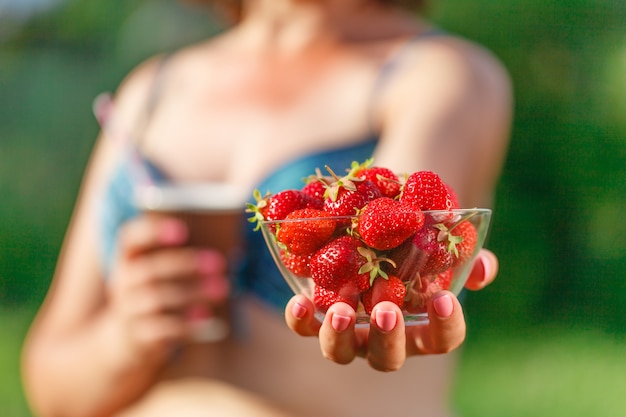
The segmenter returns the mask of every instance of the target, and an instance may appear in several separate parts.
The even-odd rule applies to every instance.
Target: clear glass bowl
[[[473,262],[484,243],[488,232],[492,212],[488,209],[475,208],[444,211],[423,211],[423,225],[396,247],[383,250],[374,249],[366,244],[358,229],[361,216],[315,218],[274,221],[261,221],[260,226],[267,245],[282,275],[294,293],[305,295],[316,304],[316,316],[321,322],[333,297],[349,303],[357,310],[357,326],[369,326],[371,307],[385,290],[378,289],[378,296],[373,296],[373,287],[377,287],[376,281],[381,279],[389,281],[390,276],[396,276],[404,288],[396,299],[402,310],[407,326],[428,322],[425,304],[427,299],[437,291],[444,289],[458,295],[463,288],[471,271]],[[281,233],[307,222],[309,226],[324,222],[326,228],[330,219],[336,230],[314,252],[296,257],[281,240]],[[344,235],[358,242],[360,259],[357,255],[344,259],[335,251],[333,256],[327,254],[334,241]],[[357,262],[355,285],[349,284],[342,271],[334,276],[323,276],[339,268],[349,268],[356,258]],[[382,224],[393,223],[387,214],[373,222]],[[362,285],[363,281],[369,282],[369,290]],[[352,272],[346,275],[355,276],[354,266]]]

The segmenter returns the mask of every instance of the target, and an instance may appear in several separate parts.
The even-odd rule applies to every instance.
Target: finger
[[[190,340],[191,336],[190,328],[188,322],[183,318],[177,315],[164,315],[160,316],[152,316],[141,320],[137,320],[132,327],[132,334],[137,344],[147,353],[160,356],[164,359],[178,346],[182,343]]]
[[[200,292],[205,300],[215,303],[220,303],[227,300],[231,292],[231,284],[227,275],[223,274],[212,274],[201,279]]]
[[[123,309],[132,315],[153,314],[163,312],[177,312],[188,307],[192,302],[220,302],[226,299],[230,291],[229,281],[225,275],[226,262],[222,254],[213,250],[199,251],[184,246],[184,248],[164,249],[147,254],[137,258],[128,264],[124,273],[116,273],[111,281],[110,288],[116,299],[120,301]]]
[[[406,359],[406,343],[405,326],[402,314],[398,306],[391,302],[385,301],[376,305],[371,314],[368,346],[367,359],[371,367],[377,370],[386,372],[400,370]]]
[[[285,308],[285,319],[289,328],[300,336],[318,336],[321,325],[320,321],[314,315],[315,308],[312,302],[306,297],[302,295],[296,295],[290,299]]]
[[[409,355],[420,354],[438,354],[451,352],[462,344],[465,338],[466,332],[466,327],[464,318],[462,308],[457,298],[451,293],[447,291],[440,291],[430,298],[427,305],[429,322],[425,325],[414,326],[410,328],[410,333],[407,345],[407,351]]]
[[[177,219],[169,217],[145,216],[140,216],[123,225],[120,230],[118,237],[120,255],[129,258],[141,253],[165,246],[175,246],[183,244],[188,240],[188,230],[186,225],[181,221]]]
[[[212,250],[199,250],[188,247],[177,247],[158,250],[137,258],[128,267],[130,277],[124,278],[130,286],[135,285],[149,285],[167,281],[184,282],[195,282],[200,286],[202,277],[226,276],[226,260],[220,252]]]
[[[327,312],[319,332],[320,346],[323,356],[332,361],[339,364],[347,364],[353,361],[357,353],[357,346],[355,334],[356,313],[352,307],[345,303],[340,302],[331,306]]]
[[[499,267],[498,259],[494,253],[486,249],[481,249],[473,265],[472,270],[465,285],[465,288],[476,291],[484,288],[493,282],[497,275]]]
[[[188,286],[175,285],[170,283],[164,283],[161,285],[149,287],[136,294],[126,302],[128,314],[132,316],[141,317],[154,316],[164,314],[182,314],[194,304],[201,300],[201,296],[192,287]]]

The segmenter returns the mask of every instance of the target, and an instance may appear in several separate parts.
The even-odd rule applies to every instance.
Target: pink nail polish
[[[296,302],[292,307],[292,312],[293,316],[299,319],[303,318],[306,314],[307,310],[304,306],[299,303]]]
[[[376,323],[379,328],[384,332],[388,332],[392,331],[395,327],[397,323],[396,316],[395,312],[391,311],[378,310],[375,314]]]
[[[483,274],[482,281],[486,281],[488,276],[489,278],[493,272],[492,264],[489,261],[486,256],[480,256],[479,258],[483,268]]]
[[[184,243],[187,239],[188,235],[187,231],[186,226],[177,220],[167,220],[161,225],[160,232],[161,241],[166,244],[180,244]]]
[[[434,299],[433,300],[433,307],[435,312],[438,316],[443,318],[450,317],[452,314],[454,306],[451,297],[447,293]]]
[[[208,250],[199,252],[198,257],[198,265],[200,272],[206,275],[220,274],[224,274],[226,271],[226,263],[224,259],[220,255],[215,252]]]
[[[332,318],[331,322],[333,329],[337,332],[341,332],[345,331],[348,327],[350,323],[350,318],[348,317],[337,314],[334,314]]]
[[[225,300],[230,293],[230,283],[227,277],[220,275],[210,275],[202,281],[202,291],[204,295],[210,300],[214,301],[218,301]]]

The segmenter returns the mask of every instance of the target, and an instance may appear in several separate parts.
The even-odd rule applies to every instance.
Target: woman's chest
[[[171,176],[178,179],[195,180],[231,181],[245,185],[250,185],[277,167],[293,159],[317,152],[357,144],[371,138],[370,114],[371,72],[363,71],[352,78],[334,77],[316,82],[316,88],[304,85],[300,91],[271,92],[269,80],[261,85],[248,84],[251,91],[246,95],[241,86],[212,86],[197,92],[186,91],[174,92],[160,104],[147,129],[143,146],[146,153]]]

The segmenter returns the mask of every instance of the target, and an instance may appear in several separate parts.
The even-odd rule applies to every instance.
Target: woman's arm
[[[32,408],[41,416],[77,416],[84,417],[109,415],[135,399],[154,383],[155,378],[171,351],[171,345],[188,337],[180,313],[191,301],[193,286],[172,299],[171,292],[159,291],[159,284],[168,283],[195,282],[200,275],[208,273],[209,266],[201,264],[197,253],[177,248],[185,241],[184,225],[141,218],[124,225],[120,238],[120,252],[106,284],[101,269],[102,263],[99,251],[99,226],[96,209],[113,166],[119,158],[119,148],[111,137],[102,136],[98,141],[89,162],[72,219],[68,229],[50,290],[26,338],[23,350],[23,378],[26,395]],[[150,61],[136,70],[121,87],[117,99],[121,125],[127,126],[138,117],[156,68],[156,61]],[[160,260],[171,266],[158,269],[152,265]]]
[[[399,172],[413,172],[419,170],[430,170],[439,174],[457,193],[462,207],[490,207],[493,195],[508,149],[513,109],[511,82],[505,69],[489,52],[476,45],[457,38],[445,37],[434,37],[417,44],[407,63],[399,73],[382,98],[379,123],[383,134],[382,141],[375,153],[375,164],[391,166]]]
[[[399,172],[430,170],[436,172],[457,191],[462,207],[489,207],[507,150],[512,113],[512,93],[508,75],[497,60],[481,48],[459,39],[437,37],[420,42],[384,94],[379,109],[379,126],[383,134],[374,156],[375,165],[390,167]],[[374,308],[370,329],[354,329],[355,314],[353,309],[344,303],[336,303],[328,311],[321,326],[313,316],[314,307],[310,301],[300,296],[293,297],[286,309],[287,324],[297,333],[306,336],[318,335],[323,355],[338,363],[348,363],[357,356],[365,357],[374,369],[386,371],[399,369],[409,355],[447,353],[459,346],[465,338],[465,323],[460,303],[451,293],[443,291],[433,295],[428,304],[429,325],[405,328],[400,309],[392,303],[382,302]],[[467,286],[472,289],[479,289],[493,281],[498,268],[497,257],[484,250],[475,265]]]

